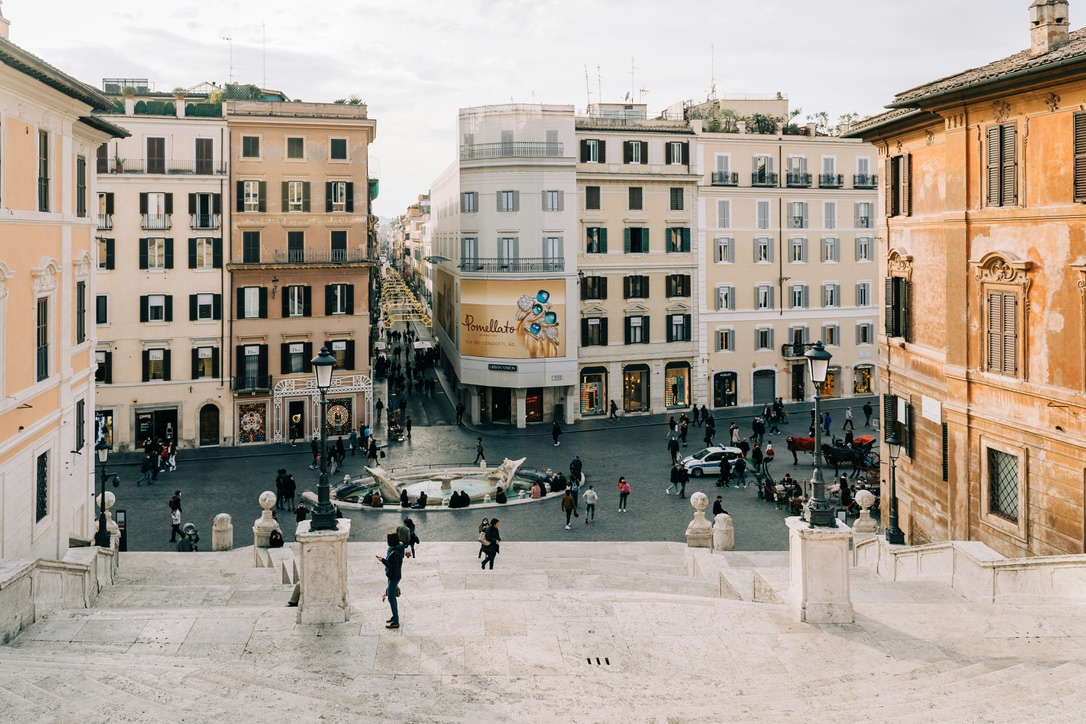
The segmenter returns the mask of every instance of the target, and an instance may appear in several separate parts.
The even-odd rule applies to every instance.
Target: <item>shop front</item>
[[[774,402],[776,397],[776,375],[777,373],[775,369],[756,370],[753,374],[753,404],[758,405],[762,405]]]
[[[544,421],[544,400],[543,387],[527,388],[525,399],[525,421],[529,423]]]
[[[830,366],[827,371],[826,379],[822,386],[821,397],[830,398],[839,397],[841,394],[841,368],[838,366]]]
[[[665,381],[664,398],[665,406],[669,408],[689,407],[690,367],[689,362],[672,362],[665,365]]]
[[[853,393],[856,395],[869,395],[873,393],[874,385],[874,365],[857,365],[854,369],[854,378]]]
[[[737,373],[728,371],[729,372],[719,372],[714,375],[713,382],[713,404],[714,408],[733,407],[738,405],[738,377]]]
[[[135,412],[134,447],[142,448],[149,439],[176,442],[178,430],[178,412],[176,407],[149,410],[139,410]]]
[[[582,416],[607,414],[608,406],[606,397],[607,383],[607,367],[588,367],[581,370],[579,391],[580,405],[580,412]]]
[[[634,364],[623,367],[623,409],[627,412],[645,412],[650,410],[650,371],[647,364]]]

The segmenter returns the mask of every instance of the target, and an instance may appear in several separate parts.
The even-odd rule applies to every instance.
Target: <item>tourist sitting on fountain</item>
[[[507,501],[507,497],[503,488],[499,485],[496,490],[495,501],[500,504],[505,504]]]
[[[530,494],[532,499],[539,499],[542,494],[541,490],[543,485],[538,481],[533,481]]]
[[[559,472],[551,482],[551,492],[564,491],[567,486],[567,479],[563,473]]]
[[[370,506],[372,502],[372,499],[375,493],[371,491],[366,493],[361,500],[361,504],[364,506]]]
[[[407,491],[403,489],[400,494],[400,504],[402,508],[409,508],[410,504]]]
[[[379,491],[375,491],[372,495],[370,504],[372,506],[370,507],[379,508],[384,506],[383,499]]]
[[[415,503],[410,507],[417,509],[425,509],[427,504],[427,496],[424,490],[419,495]]]

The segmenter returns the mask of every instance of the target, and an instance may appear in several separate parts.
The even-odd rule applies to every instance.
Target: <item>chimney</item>
[[[1037,56],[1052,51],[1066,43],[1069,37],[1068,0],[1035,0],[1030,7],[1031,56]]]
[[[6,40],[9,40],[10,21],[3,16],[1,8],[0,11],[0,37]],[[0,5],[2,5],[2,0],[0,0]]]

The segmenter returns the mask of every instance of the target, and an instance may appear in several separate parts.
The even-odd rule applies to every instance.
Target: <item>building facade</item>
[[[0,391],[0,558],[62,558],[72,540],[89,541],[93,537],[95,513],[94,336],[95,257],[93,200],[96,192],[94,161],[97,148],[124,131],[91,115],[112,105],[108,98],[8,41],[8,21],[0,16],[0,207]]]
[[[878,254],[885,292],[883,324],[879,333],[884,432],[896,431],[905,444],[895,469],[901,526],[910,544],[949,540],[978,540],[1007,556],[1083,553],[1086,536],[1086,447],[1082,442],[1086,432],[1086,223],[1081,210],[1086,197],[1086,113],[1076,100],[1086,87],[1086,30],[1069,31],[1067,1],[1036,0],[1030,8],[1030,50],[897,94],[889,112],[862,123],[853,133],[877,146],[885,178]]]
[[[368,148],[376,133],[376,122],[368,117],[366,105],[248,101],[228,101],[225,105],[230,154],[230,241],[226,264],[230,276],[228,354],[235,400],[232,411],[238,444],[276,442],[319,434],[319,408],[310,361],[325,344],[337,360],[328,411],[331,436],[343,435],[371,417],[369,288],[372,268]]]

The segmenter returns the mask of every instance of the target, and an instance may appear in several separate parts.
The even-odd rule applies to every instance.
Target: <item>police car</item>
[[[744,456],[739,448],[734,447],[714,446],[699,451],[681,461],[682,466],[696,479],[707,475],[719,475],[720,471],[721,460],[726,458],[731,461]]]

